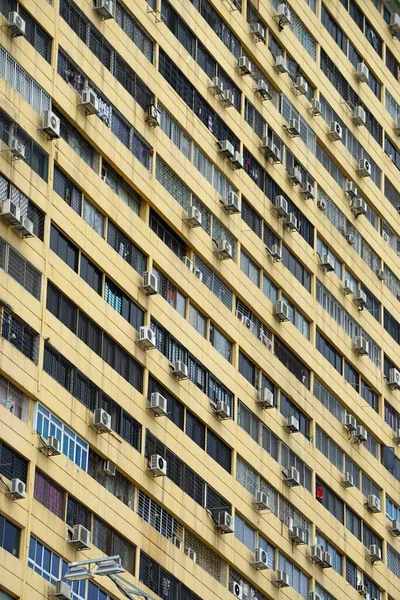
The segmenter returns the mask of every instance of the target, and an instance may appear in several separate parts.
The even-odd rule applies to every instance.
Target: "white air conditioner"
[[[332,558],[330,553],[326,551],[323,551],[322,556],[322,567],[325,568],[331,568],[332,566]]]
[[[289,212],[287,215],[284,222],[285,226],[291,231],[293,232],[298,230],[298,223],[297,218],[294,214],[294,213]]]
[[[183,219],[190,228],[200,227],[202,224],[202,215],[201,211],[195,206],[193,205],[189,207],[189,208],[186,215]]]
[[[114,18],[114,4],[113,0],[95,0],[94,10],[102,17],[102,20],[105,20]]]
[[[363,107],[361,106],[356,106],[353,110],[351,117],[352,121],[358,126],[365,126],[366,122],[366,113]]]
[[[241,201],[239,195],[234,192],[230,190],[225,198],[221,199],[224,208],[228,214],[236,214],[241,212]]]
[[[272,139],[265,135],[262,140],[262,145],[261,147],[264,152],[266,157],[272,160],[273,163],[276,164],[281,162],[281,151],[278,146],[273,143]]]
[[[57,456],[61,454],[61,445],[60,440],[59,440],[54,436],[49,436],[44,444],[39,447],[40,451],[47,456]]]
[[[259,79],[254,87],[254,91],[260,95],[262,101],[270,100],[272,99],[272,95],[270,92],[268,84],[264,79]]]
[[[250,75],[252,71],[252,65],[250,61],[247,56],[240,56],[238,60],[238,71],[239,69],[241,75]]]
[[[282,322],[289,321],[290,317],[290,310],[289,306],[287,302],[283,300],[280,300],[275,303],[274,310],[274,315]]]
[[[309,600],[322,600],[321,596],[316,592],[314,591],[309,593]]]
[[[366,505],[368,509],[371,513],[377,513],[381,512],[381,505],[380,498],[373,494],[369,494],[367,500]]]
[[[229,159],[231,163],[234,170],[237,170],[243,168],[244,164],[243,156],[237,151],[236,150],[233,157]]]
[[[187,256],[183,256],[182,259],[183,264],[191,271],[193,271],[193,261]]]
[[[9,141],[9,147],[13,159],[17,160],[19,159],[24,160],[26,155],[26,149],[24,144],[17,138],[13,136],[12,136]]]
[[[152,273],[148,271],[147,271],[143,273],[143,282],[142,286],[141,286],[146,295],[150,295],[157,294],[158,292],[158,278]]]
[[[369,546],[369,558],[372,564],[373,564],[382,560],[382,555],[381,550],[378,545],[373,544]]]
[[[155,333],[151,328],[146,326],[141,326],[139,332],[139,337],[136,343],[144,350],[148,350],[156,348],[156,337]]]
[[[392,34],[395,35],[399,33],[400,31],[400,16],[398,13],[394,12],[390,14],[390,19],[389,28]]]
[[[310,560],[315,563],[321,565],[322,565],[323,559],[323,555],[324,551],[322,546],[320,545],[314,545],[310,547]]]
[[[68,584],[68,583],[62,580],[57,580],[55,586],[55,591],[49,594],[49,597],[54,597],[59,599],[60,600],[71,600],[72,596],[72,593],[71,588]]]
[[[180,551],[182,548],[182,543],[183,545],[182,539],[175,535],[173,535],[172,538],[172,542],[176,548],[177,547]]]
[[[344,280],[343,293],[346,295],[352,294],[353,292],[353,284],[351,280],[347,278]]]
[[[326,254],[321,257],[321,268],[326,272],[333,272],[335,269],[335,260],[330,254]]]
[[[354,199],[358,197],[358,191],[357,187],[354,182],[350,181],[347,181],[346,186],[346,193],[350,199]]]
[[[367,441],[368,439],[368,433],[364,426],[358,425],[357,426],[357,427],[354,433],[353,432],[353,437],[356,442],[360,444]]]
[[[348,472],[345,472],[343,476],[342,483],[342,485],[346,488],[354,487],[354,479],[352,473]]]
[[[219,239],[221,240],[218,240],[216,248],[214,252],[221,260],[232,259],[233,257],[233,250],[232,246],[228,240],[224,239]]]
[[[357,336],[354,340],[353,347],[357,354],[361,356],[370,354],[369,353],[369,342],[362,336]]]
[[[269,568],[268,559],[268,555],[265,549],[261,548],[256,548],[254,554],[254,561],[253,559],[252,564],[256,569],[260,570],[264,570]]]
[[[257,404],[263,408],[273,408],[274,406],[274,396],[272,391],[266,387],[263,387],[259,392],[259,394],[256,400]]]
[[[261,42],[265,41],[266,38],[265,29],[261,23],[257,22],[256,22],[252,24],[250,29],[250,33],[253,34],[256,42]]]
[[[275,71],[279,74],[287,73],[288,69],[285,58],[281,55],[277,55],[279,56],[276,56],[275,61],[273,67]]]
[[[86,114],[89,115],[97,114],[99,109],[99,104],[98,97],[94,90],[90,88],[83,90],[81,99],[80,106],[83,106],[86,111]]]
[[[73,526],[72,531],[71,539],[68,540],[69,543],[79,550],[90,549],[91,539],[91,532],[80,524],[78,524]]]
[[[231,412],[229,403],[228,403],[224,401],[221,400],[217,401],[213,410],[213,413],[218,417],[223,420],[230,419],[231,417]]]
[[[270,249],[269,251],[275,262],[283,260],[282,259],[282,249],[280,245],[278,244],[273,244]]]
[[[116,466],[112,461],[108,460],[104,460],[102,465],[102,469],[103,473],[111,477],[115,476],[117,472]]]
[[[400,134],[400,117],[399,115],[396,119],[395,123],[393,128],[395,133],[399,136]]]
[[[17,478],[13,478],[10,483],[9,491],[6,492],[6,496],[7,495],[14,500],[18,500],[23,499],[26,497],[26,484],[21,480]]]
[[[300,136],[300,123],[298,119],[292,118],[290,119],[289,120],[287,127],[286,125],[286,130],[288,134],[292,137],[296,137]]]
[[[297,94],[300,95],[307,95],[308,91],[308,84],[305,78],[301,76],[297,77],[295,82],[294,84],[294,88]]]
[[[342,129],[341,125],[337,122],[333,120],[330,124],[329,136],[332,142],[333,141],[337,141],[342,140],[343,132],[342,134]]]
[[[300,474],[298,470],[294,467],[292,466],[286,469],[285,469],[283,473],[284,475],[283,482],[289,487],[293,487],[300,486],[301,484],[300,478]]]
[[[160,126],[161,122],[161,114],[159,110],[154,104],[151,104],[146,107],[146,111],[145,122],[151,127],[155,127]]]
[[[209,88],[213,95],[221,95],[223,92],[224,88],[223,83],[219,77],[213,77],[211,86],[209,86]]]
[[[8,225],[13,227],[19,225],[21,220],[21,216],[20,209],[11,199],[7,199],[2,201],[0,208],[0,215],[3,221],[5,221]]]
[[[238,583],[234,581],[233,581],[231,582],[230,583],[230,590],[234,597],[238,599],[239,600],[243,600],[243,591],[242,586]]]
[[[234,107],[234,93],[230,90],[225,88],[220,97],[221,102],[225,108],[229,108]]]
[[[24,239],[31,238],[35,237],[33,231],[34,226],[33,222],[29,219],[27,217],[23,216],[22,218],[21,216],[21,220],[15,227],[15,231],[20,237]]]
[[[94,411],[93,419],[92,423],[92,427],[97,430],[97,432],[101,434],[106,433],[111,431],[111,415],[101,408],[96,408]]]
[[[186,552],[189,559],[196,563],[197,561],[197,554],[193,549],[189,547]]]
[[[60,120],[58,116],[54,114],[51,110],[44,111],[43,120],[43,125],[41,129],[47,136],[50,139],[55,139],[60,138]]]
[[[234,157],[235,150],[233,144],[228,140],[223,140],[219,142],[219,146],[218,151],[220,153],[226,158],[228,159]]]
[[[186,364],[181,360],[176,360],[171,366],[171,371],[175,378],[179,380],[183,380],[188,379],[188,368]]]
[[[276,573],[275,579],[273,580],[273,584],[277,587],[279,588],[290,587],[290,581],[289,574],[283,570],[277,570]]]
[[[365,63],[362,62],[357,64],[356,72],[355,74],[356,78],[360,83],[364,83],[368,82],[369,78],[369,70]]]
[[[319,116],[322,114],[321,109],[321,104],[319,100],[315,98],[312,98],[311,101],[310,111],[312,116],[315,117],[315,116]]]
[[[366,597],[368,593],[368,589],[366,585],[361,583],[358,583],[356,589],[359,594],[364,597]]]
[[[193,272],[196,277],[201,281],[203,280],[203,274],[201,270],[198,267],[194,266],[193,268]]]
[[[167,416],[167,399],[158,392],[154,392],[151,394],[149,408],[153,411],[156,416]]]
[[[154,454],[150,456],[148,467],[147,470],[153,474],[153,477],[165,476],[167,473],[167,461],[161,456],[157,454]]]
[[[359,289],[354,293],[353,298],[354,302],[356,303],[359,309],[364,309],[367,305],[367,299],[366,295],[364,291],[360,289]]]
[[[394,389],[400,389],[400,371],[395,368],[390,368],[389,371],[389,376],[388,380],[389,382],[389,386]]]
[[[317,206],[320,210],[324,212],[327,208],[327,204],[326,200],[321,198],[317,200]]]
[[[344,423],[344,427],[350,432],[352,432],[356,431],[357,427],[357,423],[356,419],[353,415],[349,414],[347,414],[346,413]]]
[[[19,37],[25,35],[26,28],[26,24],[23,18],[15,11],[13,11],[8,14],[8,20],[6,25],[9,30],[12,37]]]
[[[275,197],[275,202],[273,208],[276,211],[278,218],[283,218],[284,216],[285,218],[288,213],[288,203],[285,197],[281,195],[279,195]]]
[[[393,441],[394,441],[398,444],[400,444],[400,428],[396,429],[393,437]]]
[[[299,185],[302,183],[302,179],[301,170],[297,167],[290,167],[288,171],[288,176],[291,181],[293,185]]]
[[[314,186],[310,181],[306,181],[300,188],[300,192],[303,196],[305,200],[314,199],[315,197]]]
[[[297,526],[294,526],[290,531],[290,539],[295,543],[298,545],[302,545],[306,544],[306,535],[305,531],[301,528]]]
[[[397,537],[399,537],[400,535],[400,521],[398,520],[392,520],[389,529],[392,534]]]
[[[351,245],[354,245],[355,241],[355,237],[354,234],[350,233],[346,233],[345,236],[346,241]]]
[[[293,416],[288,416],[287,421],[284,425],[284,429],[290,433],[296,433],[300,431],[298,419]]]
[[[270,504],[268,495],[263,491],[260,490],[256,492],[256,494],[254,504],[257,506],[258,510],[270,510]]]
[[[278,4],[276,17],[279,21],[279,25],[282,27],[286,26],[291,24],[291,15],[290,10],[287,4],[283,2],[282,2]]]
[[[371,168],[371,164],[367,159],[363,158],[361,158],[360,160],[359,158],[357,172],[361,177],[370,177],[372,169]]]
[[[234,533],[234,524],[233,517],[226,511],[219,511],[217,517],[216,529],[217,529],[223,533]]]

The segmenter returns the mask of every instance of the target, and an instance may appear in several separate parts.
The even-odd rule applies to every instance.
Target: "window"
[[[282,554],[279,551],[278,560],[278,568],[284,570],[288,574],[289,578],[290,586],[294,588],[303,598],[307,599],[309,590],[309,581],[307,576],[293,563]]]
[[[146,269],[147,263],[147,256],[130,240],[125,236],[123,232],[119,229],[108,219],[107,234],[107,243],[126,261],[127,261],[141,276]]]
[[[388,567],[399,579],[400,577],[400,553],[393,547],[388,543],[387,546],[387,561]]]
[[[144,320],[144,311],[134,302],[129,298],[110,280],[107,277],[105,281],[104,297],[105,301],[111,306],[120,314],[138,331],[143,324]]]
[[[358,372],[349,364],[347,360],[345,360],[344,377],[347,382],[358,392],[359,390],[359,381],[360,377]]]
[[[3,516],[0,513],[0,547],[14,556],[19,558],[20,538],[20,528],[15,525]]]
[[[317,349],[330,363],[338,372],[342,374],[342,356],[324,336],[317,330],[316,335],[316,345]]]
[[[119,175],[103,158],[102,163],[102,179],[120,198],[123,202],[129,206],[134,213],[138,215],[140,214],[141,198],[137,192],[131,188],[121,175]]]
[[[28,422],[30,399],[26,396],[16,387],[4,377],[0,375],[0,403],[4,408],[23,421]]]
[[[379,411],[379,396],[377,392],[371,388],[367,382],[361,377],[361,394],[365,401],[377,412]]]
[[[241,252],[240,263],[241,270],[246,274],[258,288],[260,284],[260,269],[248,255],[242,250]]]
[[[386,516],[391,520],[400,520],[400,506],[390,499],[390,498],[387,494],[386,497]]]
[[[51,57],[52,39],[33,17],[27,12],[21,4],[19,4],[18,11],[20,15],[24,20],[26,25],[26,29],[25,36],[28,41],[47,62],[51,63]]]
[[[274,353],[280,361],[302,384],[309,388],[310,381],[309,380],[310,374],[309,370],[291,350],[276,336],[274,338]]]
[[[102,291],[102,283],[103,275],[101,271],[95,266],[93,262],[88,259],[83,253],[81,253],[80,268],[80,275],[83,280],[97,293],[101,295]]]
[[[198,445],[204,450],[205,449],[206,427],[195,415],[188,411],[187,410],[186,419],[186,434]]]
[[[38,358],[39,335],[34,331],[23,321],[17,315],[10,313],[0,302],[0,313],[1,335],[4,339],[8,340],[12,345],[31,360],[37,364]]]
[[[311,273],[304,267],[284,244],[282,244],[282,257],[283,263],[301,284],[310,292],[311,288]]]
[[[223,357],[230,362],[232,362],[232,342],[225,337],[215,325],[211,323],[210,326],[210,342]]]
[[[234,531],[235,535],[249,550],[254,551],[256,542],[256,530],[246,523],[245,520],[236,513],[235,514],[235,520]]]
[[[59,169],[56,164],[54,167],[54,172],[53,189],[77,214],[81,215],[82,207],[82,191]]]
[[[91,525],[92,515],[89,509],[68,494],[67,505],[66,518],[66,522],[71,528],[75,525],[81,525],[87,529],[91,530]]]
[[[65,491],[43,473],[36,468],[35,474],[34,493],[34,498],[49,509],[53,513],[61,519],[65,519]]]
[[[135,560],[136,546],[130,542],[105,522],[100,519],[95,515],[93,515],[92,543],[108,556],[119,555],[123,566],[129,573],[134,574]]]
[[[150,219],[149,223],[150,227],[161,240],[181,259],[186,253],[186,246],[180,238],[165,222],[162,218],[151,209],[150,212]]]
[[[142,551],[140,551],[140,559],[139,580],[156,594],[167,600],[170,598],[175,600],[202,600],[193,591],[188,588],[154,560]]]
[[[263,292],[271,301],[274,305],[276,303],[278,295],[278,290],[277,288],[269,278],[263,272]]]
[[[309,431],[310,427],[310,421],[308,417],[288,398],[281,392],[280,397],[280,410],[281,414],[287,418],[291,416],[295,417],[299,423],[300,432],[309,439],[310,435]]]
[[[231,473],[231,456],[232,452],[230,447],[220,438],[215,434],[213,433],[211,429],[207,428],[207,445],[206,450],[208,455],[212,457],[218,464],[228,472]]]
[[[6,272],[26,290],[38,300],[41,298],[41,284],[42,276],[40,272],[27,260],[1,237],[0,240],[0,268]]]
[[[346,528],[354,534],[357,539],[361,540],[361,519],[346,505]]]
[[[150,401],[152,393],[160,393],[167,401],[167,417],[183,431],[184,427],[185,408],[183,404],[177,399],[151,375],[149,375],[148,390],[148,398]],[[190,415],[189,411],[187,411],[187,415]],[[202,446],[204,450],[204,444]]]
[[[138,500],[137,511],[138,515],[166,538],[171,540],[175,536],[182,540],[183,538],[183,527],[178,521],[157,503],[141,490],[138,490]]]
[[[99,154],[87,140],[76,128],[60,111],[53,107],[53,111],[60,120],[60,136],[74,151],[85,163],[89,165],[94,172],[98,173],[99,165]]]
[[[50,239],[50,246],[51,250],[55,252],[66,264],[76,272],[78,272],[78,251],[77,247],[52,224],[51,226]]]
[[[178,289],[169,279],[169,278],[160,271],[155,267],[153,267],[153,274],[157,277],[158,281],[158,287],[159,293],[179,314],[185,318],[186,314],[186,298]]]
[[[325,508],[337,519],[343,524],[344,522],[344,504],[342,500],[329,488],[318,478],[316,480],[316,497]]]
[[[322,546],[324,550],[330,554],[332,559],[332,565],[335,571],[337,571],[341,576],[343,573],[343,555],[330,544],[326,538],[322,536],[318,531],[316,534],[316,543]]]
[[[306,317],[295,307],[286,296],[282,295],[282,299],[288,304],[289,310],[289,319],[302,334],[309,340],[310,334],[310,323]]]
[[[340,281],[342,278],[342,273],[343,267],[342,263],[331,249],[323,242],[319,236],[317,236],[317,252],[322,262],[325,256],[329,256],[333,259],[334,263],[334,271]]]
[[[83,213],[83,218],[102,238],[104,234],[104,217],[102,213],[91,203],[85,198],[84,200]]]
[[[192,326],[204,337],[206,337],[207,323],[207,318],[194,306],[191,303],[189,306],[189,321]]]
[[[47,287],[47,301],[46,308],[58,319],[74,333],[76,334],[77,332],[78,310],[74,303],[73,303],[65,296],[48,280]]]
[[[104,459],[93,451],[89,449],[88,474],[122,502],[127,505],[130,509],[134,509],[134,486],[129,479],[124,476],[117,470],[115,475],[111,477],[105,473],[103,467]]]
[[[240,351],[239,354],[239,364],[238,369],[239,371],[257,390],[259,385],[258,380],[259,371],[255,364]]]

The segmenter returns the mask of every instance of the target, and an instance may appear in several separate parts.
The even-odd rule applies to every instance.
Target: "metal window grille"
[[[0,238],[0,268],[4,269],[7,273],[37,299],[40,300],[41,294],[41,281],[42,277],[40,272],[28,261],[11,246],[4,239]]]
[[[309,386],[309,377],[310,373],[308,369],[294,354],[282,341],[275,336],[274,341],[274,353],[277,357],[296,378],[308,388]]]
[[[229,567],[229,583],[230,587],[233,583],[238,583],[242,588],[246,598],[250,598],[253,600],[268,600],[267,597],[254,587],[253,587],[251,583],[231,567]]]
[[[308,598],[309,584],[309,580],[307,576],[303,573],[302,573],[298,567],[282,554],[279,551],[278,560],[278,568],[284,570],[289,576],[290,586],[294,588],[302,597],[306,599]]]
[[[114,529],[95,515],[94,514],[93,520],[92,543],[107,555],[111,556],[118,554],[125,569],[132,574],[134,573],[136,546],[123,537]]]
[[[199,256],[195,255],[195,265],[200,271],[203,277],[202,282],[232,311],[233,293],[211,269],[201,260]]]
[[[154,45],[153,41],[130,11],[129,11],[125,5],[118,1],[116,4],[115,21],[140,50],[149,61],[153,63]]]
[[[40,336],[28,325],[18,317],[12,313],[6,308],[0,306],[1,330],[2,337],[7,340],[21,352],[31,360],[37,364],[38,360],[39,342]]]
[[[28,461],[22,456],[4,442],[0,441],[0,474],[9,479],[18,478],[26,483],[27,477]]]
[[[235,512],[235,522],[234,533],[235,537],[245,545],[249,550],[254,551],[256,542],[256,530],[252,527],[239,515]]]
[[[30,14],[26,12],[23,6],[19,3],[18,12],[24,20],[26,25],[25,36],[27,40],[39,53],[47,62],[51,62],[51,55],[52,39],[48,34]]]
[[[183,540],[183,526],[171,515],[157,503],[141,490],[138,490],[138,497],[137,512],[140,517],[165,537],[170,540],[175,536],[182,540]]]

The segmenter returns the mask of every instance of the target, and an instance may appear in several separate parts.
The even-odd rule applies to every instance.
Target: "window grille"
[[[170,168],[164,161],[157,156],[156,169],[156,178],[162,185],[187,212],[189,208],[191,197],[191,191],[175,173]]]
[[[309,150],[315,155],[316,151],[316,136],[313,130],[307,123],[300,115],[288,98],[283,94],[281,94],[281,107],[280,111],[286,122],[288,123],[290,119],[294,118],[299,122],[300,130],[300,136],[302,140]]]
[[[1,336],[6,339],[21,352],[31,360],[37,364],[38,358],[40,336],[28,325],[18,317],[12,313],[6,308],[0,304]]]
[[[153,41],[130,11],[129,11],[125,5],[118,1],[116,2],[115,19],[117,24],[128,36],[150,62],[153,62],[154,45]]]
[[[105,522],[94,515],[93,518],[92,543],[108,556],[119,555],[123,566],[129,573],[134,574],[135,560],[136,546],[130,542]]]
[[[177,122],[167,111],[163,106],[159,104],[158,107],[161,119],[160,123],[160,127],[186,157],[190,160],[192,152],[192,140],[186,135],[184,131]]]
[[[317,582],[315,584],[315,592],[320,595],[321,599],[322,600],[338,600]]]
[[[382,540],[364,521],[363,524],[363,543],[366,548],[369,548],[370,545],[377,545],[380,549],[382,553]]]
[[[138,497],[137,512],[140,517],[165,537],[170,540],[175,536],[183,541],[183,526],[164,509],[140,489],[138,492]]]
[[[233,297],[233,293],[211,269],[201,260],[199,256],[195,255],[195,267],[199,269],[203,277],[202,281],[231,311],[232,309]]]
[[[317,425],[316,432],[316,445],[317,449],[321,451],[324,455],[342,474],[343,471],[343,465],[344,453],[338,445],[334,443],[332,439]]]
[[[318,478],[316,480],[316,487],[322,489],[323,494],[321,499],[318,499],[324,507],[337,519],[343,524],[344,522],[344,513],[345,505],[343,501],[329,488]]]
[[[345,188],[346,179],[342,172],[339,169],[333,162],[325,151],[317,141],[316,148],[316,156],[319,161],[329,173],[339,186],[343,189]]]
[[[152,209],[151,208],[150,213],[149,225],[153,232],[181,259],[186,253],[186,246],[179,236],[174,231],[164,220],[161,216]]]
[[[4,406],[6,410],[10,412],[18,418],[25,422],[28,422],[30,399],[26,396],[15,386],[4,377],[0,376],[0,405]]]
[[[99,155],[90,144],[76,129],[57,109],[53,108],[53,112],[60,118],[60,135],[73,150],[97,173],[99,169]]]
[[[235,520],[234,533],[235,537],[241,541],[250,551],[254,552],[256,543],[256,530],[247,523],[242,517],[235,513]]]
[[[202,600],[193,591],[188,588],[154,560],[142,551],[140,551],[140,559],[139,580],[155,593],[166,600],[170,598],[180,600]]]
[[[2,238],[0,238],[0,268],[6,272],[26,290],[38,300],[40,300],[41,294],[41,274],[37,269]]]
[[[310,374],[309,370],[294,354],[282,341],[275,336],[274,341],[274,353],[277,357],[296,378],[308,388],[310,384],[309,379]]]
[[[241,318],[241,314],[250,319],[252,325],[249,328],[252,333],[259,339],[261,340],[268,349],[272,349],[272,344],[273,334],[261,320],[244,304],[241,300],[237,299],[236,308],[236,314],[238,318]]]
[[[306,599],[308,598],[309,584],[309,580],[307,576],[293,563],[283,555],[279,552],[278,568],[283,570],[289,575],[290,586],[294,588],[302,597]]]
[[[384,409],[384,419],[386,423],[390,425],[390,427],[394,430],[400,428],[400,415],[389,403],[385,398]]]
[[[117,470],[115,475],[111,477],[105,473],[103,467],[104,459],[100,456],[96,454],[93,450],[89,449],[88,474],[117,498],[131,509],[133,510],[134,506],[134,493],[135,489],[131,481],[124,476]]]
[[[113,223],[108,219],[107,236],[107,241],[110,246],[142,276],[147,267],[147,256]]]
[[[25,458],[4,442],[0,441],[0,474],[9,479],[17,478],[21,480],[25,483],[27,482],[27,478],[28,462]]]
[[[220,582],[224,586],[226,586],[227,572],[227,565],[213,550],[204,544],[199,539],[186,529],[184,538],[184,550],[186,554],[190,548],[196,552],[196,563],[215,579]]]
[[[368,496],[371,494],[377,496],[380,500],[382,491],[377,484],[370,479],[365,473],[362,473],[362,492],[364,496]]]

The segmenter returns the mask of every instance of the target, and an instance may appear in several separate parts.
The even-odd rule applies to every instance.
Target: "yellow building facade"
[[[147,598],[171,600],[251,599],[262,600],[397,600],[400,596],[400,351],[400,224],[400,87],[400,6],[395,0],[292,0],[288,3],[229,0],[74,1],[0,0],[0,599],[38,600],[55,595],[76,600],[116,599],[124,597],[108,577],[73,582],[71,591],[60,585],[71,562],[120,555],[126,579]]]

